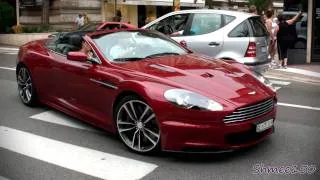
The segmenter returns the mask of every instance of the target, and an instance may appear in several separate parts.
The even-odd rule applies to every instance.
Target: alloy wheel
[[[117,129],[120,136],[124,143],[131,149],[135,151],[143,153],[144,152],[149,152],[155,149],[159,143],[160,137],[160,130],[156,120],[156,117],[150,106],[142,101],[138,100],[129,100],[122,104],[118,111],[117,116]]]
[[[33,95],[32,88],[32,83],[30,74],[26,68],[25,67],[21,67],[19,70],[17,78],[18,86],[19,95],[23,102],[23,103],[27,104],[31,102],[32,98],[32,93]]]

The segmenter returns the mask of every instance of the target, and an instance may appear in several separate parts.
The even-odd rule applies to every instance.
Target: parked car
[[[130,150],[140,153],[147,153],[161,149],[167,151],[227,151],[252,146],[266,139],[273,131],[273,125],[276,115],[276,93],[270,88],[270,84],[260,74],[254,74],[242,64],[234,62],[230,64],[220,60],[205,57],[193,53],[174,41],[170,38],[158,32],[145,30],[119,30],[94,32],[87,34],[79,32],[68,33],[61,39],[50,39],[34,41],[27,44],[20,48],[16,70],[19,95],[24,104],[30,106],[40,102],[59,110],[69,115],[119,135],[120,139]],[[76,48],[68,51],[61,51],[61,46],[72,46]]]
[[[76,30],[79,31],[84,31],[88,32],[104,30],[122,29],[134,29],[138,28],[130,24],[121,22],[101,22],[103,23],[96,22],[92,22],[94,23],[90,23],[83,26]],[[66,34],[66,32],[61,32],[57,33],[54,33],[48,36],[50,38],[52,38],[61,35]]]
[[[121,22],[104,22],[102,23],[90,23],[86,25],[85,25],[78,29],[80,31],[94,31],[105,30],[122,29],[133,29],[138,28],[130,24]]]
[[[176,41],[185,45],[193,51],[207,55],[211,57],[222,59],[231,59],[246,64],[256,70],[261,71],[265,70],[268,66],[269,61],[267,48],[268,38],[268,33],[263,22],[261,20],[259,16],[254,15],[242,12],[229,11],[223,10],[205,10],[190,10],[178,11],[167,14],[146,25],[142,28],[147,29],[156,30],[170,36]]]
[[[307,41],[307,33],[308,21],[307,13],[302,13],[301,17],[300,18],[296,23],[291,26],[293,26],[293,30],[297,37],[296,41],[294,44],[293,48],[300,49],[306,49]],[[300,12],[294,11],[283,11],[282,14],[286,20],[291,19],[299,13]]]

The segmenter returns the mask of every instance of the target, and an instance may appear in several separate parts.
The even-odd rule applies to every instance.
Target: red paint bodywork
[[[121,29],[136,29],[137,27],[133,25],[127,23],[119,22],[104,22],[102,23],[98,26],[96,30],[104,30],[110,26],[118,25],[120,28]]]
[[[226,138],[230,135],[250,132],[253,127],[253,123],[265,119],[276,118],[276,106],[272,111],[257,118],[246,121],[226,124],[222,121],[224,117],[232,113],[235,109],[253,104],[271,98],[277,99],[275,93],[252,76],[250,71],[243,65],[235,62],[226,63],[220,60],[208,60],[203,56],[195,54],[176,56],[168,56],[132,62],[120,63],[112,63],[104,58],[89,36],[103,32],[96,32],[85,37],[101,60],[102,64],[92,64],[85,62],[69,61],[66,57],[48,50],[44,44],[45,40],[30,42],[19,49],[18,64],[24,64],[29,69],[35,85],[39,100],[43,103],[89,123],[93,124],[111,132],[116,132],[114,120],[114,108],[118,100],[126,94],[135,93],[145,100],[154,110],[161,130],[161,146],[163,150],[172,151],[184,151],[195,148],[212,148],[221,150],[247,147],[258,143],[266,138],[272,133],[273,129],[266,130],[262,133],[253,135],[246,142],[238,144],[228,144]],[[224,111],[216,112],[185,109],[180,108],[167,101],[164,97],[164,91],[174,88],[183,88],[196,92],[212,99],[223,105]],[[92,81],[93,79],[111,84],[116,88],[106,88]],[[149,65],[159,65],[172,70],[168,72]],[[256,91],[256,95],[248,95],[252,90]]]

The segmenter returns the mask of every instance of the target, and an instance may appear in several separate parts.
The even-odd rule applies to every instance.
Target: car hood
[[[236,67],[221,60],[208,59],[207,57],[193,54],[189,54],[187,55],[182,55],[178,56],[174,55],[170,56],[163,56],[158,58],[148,59],[140,61],[130,62],[120,64],[122,67],[141,73],[145,76],[150,78],[154,78],[163,83],[178,88],[182,88],[194,91],[216,100],[224,100],[236,106],[243,106],[249,103],[253,103],[259,101],[272,97],[272,91],[253,77],[249,71],[245,72]]]

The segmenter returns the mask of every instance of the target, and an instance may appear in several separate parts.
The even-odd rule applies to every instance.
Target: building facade
[[[87,0],[83,1],[75,0],[50,0],[49,9],[49,24],[55,29],[60,29],[62,30],[71,29],[74,23],[75,19],[79,13],[87,13],[91,21],[102,21],[101,12],[101,0]],[[20,15],[19,20],[21,25],[31,26],[33,25],[37,25],[41,24],[42,6],[42,0],[24,0],[20,2]]]
[[[168,13],[173,11],[174,9],[173,5],[174,1],[172,0],[116,0],[118,1],[112,0],[105,0],[104,3],[103,10],[104,12],[102,16],[103,20],[111,20],[114,15],[116,10],[120,10],[122,16],[121,21],[130,23],[139,27],[143,26],[149,21]],[[179,9],[185,9],[202,8],[206,5],[204,0],[181,0],[176,2],[179,4]]]

